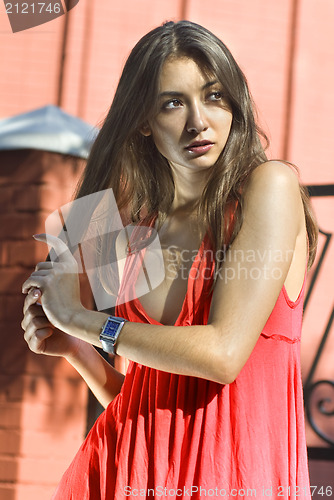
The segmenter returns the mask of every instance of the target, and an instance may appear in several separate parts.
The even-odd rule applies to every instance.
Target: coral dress
[[[304,288],[305,282],[296,302],[290,301],[284,287],[249,359],[233,383],[225,385],[194,377],[175,375],[130,362],[121,392],[100,416],[61,481],[53,498],[59,500],[120,500],[128,497],[181,499],[218,498],[226,497],[291,498],[311,499],[309,483],[304,424],[303,397],[300,364],[300,341]],[[175,325],[207,324],[211,299],[210,289],[213,271],[212,253],[205,251],[209,248],[206,236],[191,267],[185,300]],[[137,298],[119,305],[116,314],[135,322],[159,323],[148,316]],[[137,267],[136,256],[127,257],[124,274],[133,273]]]

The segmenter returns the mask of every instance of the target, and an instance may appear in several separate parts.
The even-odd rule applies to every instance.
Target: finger
[[[52,268],[50,269],[44,269],[35,271],[31,273],[31,276],[46,276],[50,274],[50,271],[51,273],[53,269]]]
[[[40,262],[36,265],[35,270],[37,271],[47,269],[52,269],[54,265],[54,262],[50,261],[46,261],[44,262]]]
[[[43,316],[39,316],[31,315],[29,311],[25,316],[21,323],[21,325],[22,329],[26,332],[25,335],[26,341],[35,331],[46,328],[51,328],[52,326],[51,324],[45,315]]]
[[[36,316],[37,317],[47,317],[44,311],[42,306],[38,303],[30,305],[27,306],[25,303],[24,306],[23,316],[31,318]]]
[[[43,286],[45,282],[45,277],[41,276],[31,276],[23,283],[22,288],[22,293],[27,293],[29,292],[31,288],[35,288],[39,289],[43,292]]]
[[[33,236],[35,240],[44,242],[48,244],[49,246],[53,248],[57,255],[60,262],[76,262],[67,245],[59,238],[53,235],[43,233],[39,234]]]
[[[53,335],[53,329],[51,328],[43,328],[41,329],[33,331],[29,336],[26,332],[25,337],[25,339],[31,351],[35,352],[37,354],[42,354],[45,350],[45,343],[46,339]]]
[[[42,269],[38,271],[33,271],[30,276],[48,276],[52,270],[53,269]]]
[[[33,303],[33,304],[28,306],[25,304],[24,303],[24,308],[23,315],[25,316],[28,314],[32,316],[30,317],[37,316],[46,317],[46,315],[44,311],[42,306],[38,303]]]
[[[31,288],[25,299],[23,309],[24,315],[27,310],[32,304],[36,304],[40,298],[42,294],[41,290],[37,288]]]
[[[25,312],[22,319],[21,324],[22,329],[26,331],[29,326],[30,325],[31,325],[34,320],[35,317],[46,317],[43,311],[42,307],[37,304],[34,304],[29,307]]]
[[[59,271],[64,272],[64,264],[57,262],[42,262],[44,263],[40,263],[35,267],[35,271],[30,275],[35,276],[44,276],[50,273],[54,270],[55,271]]]

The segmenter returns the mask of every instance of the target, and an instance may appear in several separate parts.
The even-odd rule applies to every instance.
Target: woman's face
[[[224,97],[224,90],[218,81],[205,75],[194,60],[186,57],[167,60],[163,67],[160,82],[160,89],[158,98],[159,110],[157,114],[142,131],[146,136],[151,134],[158,150],[173,165],[178,165],[197,170],[210,168],[217,160],[225,146],[229,135],[232,121],[232,114]]]

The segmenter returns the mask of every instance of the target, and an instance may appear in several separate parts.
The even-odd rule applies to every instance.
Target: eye
[[[182,104],[178,99],[173,99],[166,101],[162,106],[162,108],[167,110],[170,109],[174,109],[179,107],[183,105]]]
[[[224,97],[222,92],[220,91],[213,91],[215,92],[211,92],[208,96],[208,100],[213,101],[213,102],[222,100]]]

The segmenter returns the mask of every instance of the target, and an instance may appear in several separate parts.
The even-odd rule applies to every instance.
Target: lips
[[[211,142],[207,140],[202,140],[204,141],[195,141],[185,147],[186,150],[192,153],[203,154],[207,152],[212,148],[214,144]]]

